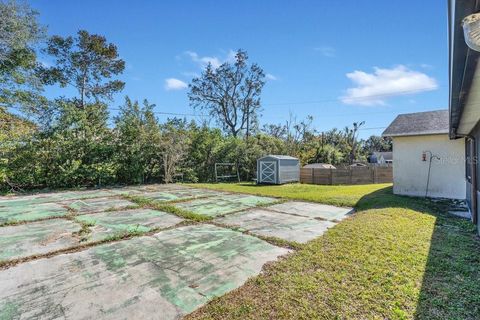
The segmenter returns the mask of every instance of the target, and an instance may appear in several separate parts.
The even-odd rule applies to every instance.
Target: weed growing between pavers
[[[80,242],[83,242],[88,240],[88,236],[90,235],[92,231],[91,231],[90,227],[92,227],[96,224],[94,222],[88,221],[83,221],[75,219],[76,222],[80,224],[81,228],[79,231],[73,233],[73,235],[77,236],[80,238]]]
[[[233,230],[248,235],[256,237],[276,246],[294,250],[298,250],[304,247],[305,244],[300,243],[295,241],[290,241],[276,237],[270,236],[266,236],[252,233],[252,232],[244,228],[240,227],[234,225],[221,223],[213,220],[208,223],[216,226]]]
[[[116,234],[126,232],[136,233],[141,232],[148,232],[155,228],[163,228],[180,223],[183,219],[162,211],[147,209],[137,209],[108,212],[104,212],[78,216],[74,218],[77,222],[89,225],[91,228],[90,238],[93,240],[99,240],[105,237],[109,237],[113,234]]]
[[[211,217],[208,217],[194,213],[190,211],[177,207],[171,203],[159,202],[143,197],[139,196],[134,196],[128,195],[130,196],[124,196],[124,198],[136,203],[140,206],[146,208],[150,208],[174,214],[182,218],[185,218],[190,220],[199,221],[207,221],[211,219]]]
[[[22,263],[43,258],[48,258],[56,256],[60,254],[64,254],[76,252],[103,244],[119,241],[131,239],[140,236],[150,236],[162,231],[166,231],[172,229],[184,226],[188,226],[196,224],[195,222],[186,220],[174,225],[169,227],[161,228],[153,228],[148,232],[139,232],[133,229],[132,232],[118,232],[107,237],[101,240],[88,242],[84,242],[81,244],[75,245],[65,248],[52,251],[45,253],[32,255],[20,258],[17,258],[9,260],[0,261],[0,269],[7,269]]]

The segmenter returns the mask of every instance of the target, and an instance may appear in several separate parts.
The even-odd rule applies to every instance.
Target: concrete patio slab
[[[56,250],[70,247],[79,243],[79,238],[74,236],[74,233],[80,231],[81,227],[78,223],[62,219],[48,220],[13,226],[0,227],[0,261],[13,259],[51,252]]]
[[[286,254],[288,250],[271,245],[259,239],[230,230],[208,225],[199,225],[179,228],[161,232],[152,237],[141,237],[99,246],[80,252],[56,256],[51,258],[32,261],[1,271],[0,276],[2,287],[0,291],[0,319],[32,318],[55,319],[176,319],[192,311],[214,297],[221,295],[241,285],[250,277],[259,273],[264,263],[275,259],[280,255]]]
[[[192,189],[176,189],[168,190],[152,192],[144,192],[137,195],[153,200],[158,201],[165,201],[180,200],[192,198],[208,197],[215,196],[219,196],[223,194],[220,192],[212,191],[208,190]]]
[[[268,197],[264,197],[235,194],[222,194],[222,195],[210,197],[205,199],[200,199],[178,203],[175,206],[191,211],[195,213],[207,216],[216,216],[223,215],[257,206],[258,205],[263,205],[276,202],[277,199]]]
[[[0,206],[4,205],[17,206],[21,206],[54,202],[57,202],[67,200],[84,199],[102,197],[107,197],[115,195],[111,191],[104,189],[99,189],[97,190],[80,190],[76,191],[54,192],[41,193],[37,194],[29,195],[22,195],[8,196],[0,198]]]
[[[0,205],[0,224],[5,223],[17,222],[30,221],[49,218],[54,217],[60,217],[64,216],[68,213],[68,209],[64,205],[57,203],[44,203],[34,204],[14,203],[2,202]]]
[[[322,235],[328,228],[333,227],[336,223],[329,221],[323,221],[306,217],[276,212],[265,209],[256,208],[245,211],[234,213],[221,218],[217,218],[213,221],[226,225],[238,227],[249,231],[253,234],[263,236],[269,236],[278,238],[289,241],[304,243]]]
[[[160,211],[148,209],[132,209],[130,210],[104,212],[77,216],[75,219],[76,221],[90,225],[91,233],[87,237],[87,241],[96,241],[103,240],[111,236],[121,233],[138,231],[141,232],[148,232],[156,228],[165,228],[173,226],[185,220],[176,216]]]
[[[113,198],[94,198],[64,202],[68,207],[76,211],[81,214],[88,213],[103,211],[108,210],[116,210],[128,207],[136,206],[136,204],[130,201],[120,198],[111,197]]]
[[[347,217],[352,214],[354,210],[351,208],[345,208],[328,205],[321,204],[296,201],[291,201],[283,203],[274,205],[269,207],[269,209],[281,212],[307,217],[314,218],[318,218],[331,221],[339,221]]]

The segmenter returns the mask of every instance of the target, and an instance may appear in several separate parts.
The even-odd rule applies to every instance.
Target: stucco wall
[[[427,152],[427,161],[422,161],[422,151],[430,151],[435,155],[439,156],[441,160],[432,159],[428,196],[433,197],[441,197],[459,199],[465,199],[466,193],[465,164],[464,156],[465,152],[465,139],[451,140],[446,135],[435,135],[400,137],[393,137],[393,169],[394,193],[398,194],[416,196],[424,196],[426,189],[429,161],[429,155]]]

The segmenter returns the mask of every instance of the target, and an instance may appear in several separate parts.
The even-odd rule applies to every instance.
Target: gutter
[[[463,33],[463,29],[461,22],[465,16],[480,10],[480,0],[448,0],[448,18],[449,22],[448,26],[449,44],[449,80],[450,84],[449,89],[449,118],[450,126],[449,135],[450,139],[456,139],[458,128],[460,124],[468,92],[470,91],[477,64],[479,59],[480,53],[472,50],[466,45]]]

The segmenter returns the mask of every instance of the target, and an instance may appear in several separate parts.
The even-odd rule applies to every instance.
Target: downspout
[[[469,139],[471,153],[470,157],[471,175],[471,210],[472,222],[477,225],[477,169],[476,162],[478,161],[476,155],[477,154],[476,141],[475,137],[471,135],[467,135],[468,141]]]

